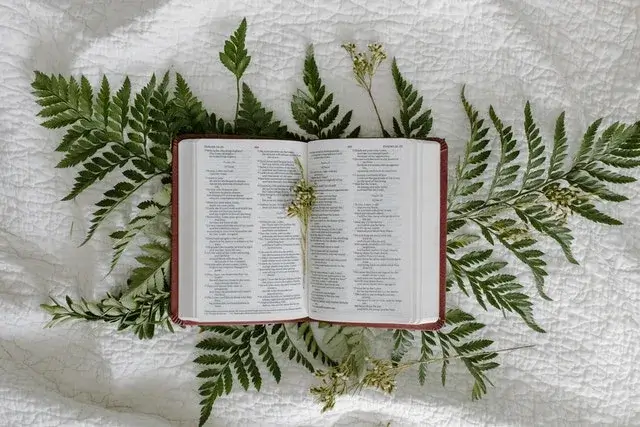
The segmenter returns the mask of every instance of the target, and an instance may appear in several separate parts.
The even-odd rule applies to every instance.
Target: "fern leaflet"
[[[298,90],[293,96],[291,103],[292,116],[301,129],[319,139],[333,139],[341,137],[348,127],[352,116],[352,111],[348,111],[336,124],[340,108],[333,104],[333,93],[327,93],[319,74],[312,47],[308,47],[304,63],[303,80],[307,91]],[[359,135],[360,128],[358,125],[347,137],[354,138]]]
[[[418,95],[418,93],[409,82],[406,81],[400,72],[395,57],[392,62],[392,75],[397,93],[400,99],[400,119],[393,118],[393,128],[397,137],[414,138],[426,138],[431,130],[433,120],[429,109],[422,111],[423,97]]]

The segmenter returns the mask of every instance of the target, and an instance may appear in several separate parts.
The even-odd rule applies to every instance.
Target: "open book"
[[[412,329],[438,329],[444,322],[446,209],[446,144],[440,139],[419,140],[398,138],[319,140],[308,142],[220,137],[184,136],[173,143],[173,190],[171,315],[174,320],[188,324],[234,324],[273,323],[309,319],[326,322]],[[287,207],[292,201],[292,188],[301,177],[294,161],[297,156],[316,192],[316,200],[309,224],[305,264],[302,259],[300,219],[287,216]]]

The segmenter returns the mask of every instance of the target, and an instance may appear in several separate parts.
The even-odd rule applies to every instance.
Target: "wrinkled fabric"
[[[53,168],[62,156],[54,152],[63,132],[41,129],[35,116],[38,109],[29,91],[34,71],[87,76],[94,85],[106,73],[115,89],[128,74],[138,90],[153,72],[162,74],[167,68],[181,73],[210,110],[230,119],[235,108],[235,79],[217,60],[224,41],[245,15],[248,20],[247,46],[253,59],[244,78],[259,99],[285,123],[295,128],[289,105],[292,93],[302,85],[301,72],[306,45],[313,44],[321,74],[345,112],[351,108],[365,135],[378,135],[377,121],[366,95],[353,81],[349,59],[339,44],[349,40],[364,45],[379,40],[434,111],[434,135],[448,139],[451,171],[463,148],[469,130],[458,96],[464,83],[467,96],[485,115],[490,103],[522,138],[523,106],[528,98],[547,144],[552,140],[555,117],[566,110],[570,150],[576,150],[586,126],[599,117],[630,122],[638,119],[640,70],[639,8],[635,0],[536,0],[402,1],[363,0],[232,2],[157,0],[92,0],[30,1],[0,0],[0,373],[0,424],[11,426],[196,426],[199,411],[194,359],[195,330],[183,330],[143,342],[106,324],[68,323],[52,329],[42,329],[48,318],[38,307],[49,295],[98,298],[122,281],[134,264],[131,250],[112,274],[107,276],[111,255],[109,233],[135,213],[134,203],[127,204],[81,248],[93,202],[118,178],[111,177],[71,202],[60,202],[73,185],[74,170]],[[640,226],[640,187],[636,183],[623,190],[632,200],[618,205],[608,204],[604,209],[626,223],[618,227],[601,227],[572,217],[578,266],[567,263],[556,246],[545,239],[541,247],[549,253],[547,291],[554,302],[536,297],[532,279],[523,265],[513,264],[535,301],[535,316],[547,334],[532,333],[517,317],[482,311],[473,300],[455,295],[449,301],[469,309],[488,325],[486,336],[496,341],[496,348],[535,343],[533,348],[500,355],[502,366],[490,375],[495,385],[481,402],[470,401],[471,378],[458,364],[450,369],[446,388],[441,387],[438,368],[432,367],[425,387],[420,387],[413,372],[402,377],[393,398],[372,391],[338,400],[335,410],[322,414],[307,392],[314,379],[299,366],[282,359],[283,378],[279,386],[265,373],[262,392],[236,390],[216,403],[209,425],[325,426],[330,425],[497,425],[640,425],[640,373],[636,363],[640,355]],[[398,106],[387,61],[376,75],[374,93],[387,127]]]

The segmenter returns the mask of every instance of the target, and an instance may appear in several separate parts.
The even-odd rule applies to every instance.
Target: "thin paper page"
[[[300,245],[299,219],[286,217],[286,207],[291,199],[290,190],[299,177],[294,160],[298,155],[304,163],[306,156],[306,144],[297,142],[254,140],[225,140],[203,139],[195,142],[198,151],[197,214],[198,225],[197,246],[197,282],[198,320],[213,322],[240,321],[273,321],[306,317]]]
[[[420,184],[419,188],[420,200],[419,206],[420,236],[420,258],[421,272],[420,279],[422,283],[420,288],[421,304],[421,321],[425,323],[432,323],[437,321],[439,317],[440,299],[440,266],[439,261],[441,249],[440,236],[441,219],[440,204],[441,187],[440,172],[441,147],[439,143],[431,141],[419,143],[418,161],[421,165],[420,170]]]
[[[311,317],[317,320],[371,323],[410,323],[414,314],[413,303],[415,287],[414,279],[412,223],[415,217],[413,206],[415,171],[415,143],[409,140],[358,139],[317,141],[310,143],[308,156],[310,180],[317,188],[317,203],[311,218],[309,260],[309,311]]]

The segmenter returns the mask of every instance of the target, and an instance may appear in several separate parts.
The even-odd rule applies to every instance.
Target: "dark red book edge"
[[[440,279],[439,316],[436,322],[416,325],[410,324],[367,323],[328,322],[333,324],[385,328],[415,330],[438,330],[444,325],[446,309],[446,258],[447,214],[448,162],[448,148],[445,140],[440,138],[425,138],[425,140],[438,142],[441,146],[440,167],[440,183],[441,187],[440,198]],[[192,325],[206,326],[213,325],[233,325],[266,324],[275,322],[238,322],[208,323],[183,320],[178,317],[178,295],[179,291],[178,278],[178,220],[171,220],[172,239],[171,244],[172,252],[171,265],[170,310],[170,317],[173,322],[181,326]],[[193,134],[185,134],[174,139],[172,143],[172,186],[171,207],[172,219],[178,217],[178,183],[179,179],[178,168],[178,146],[181,141],[187,139],[217,138],[222,139],[252,139],[244,136],[208,134],[199,135]],[[289,323],[312,320],[310,317],[276,322],[280,323]]]

